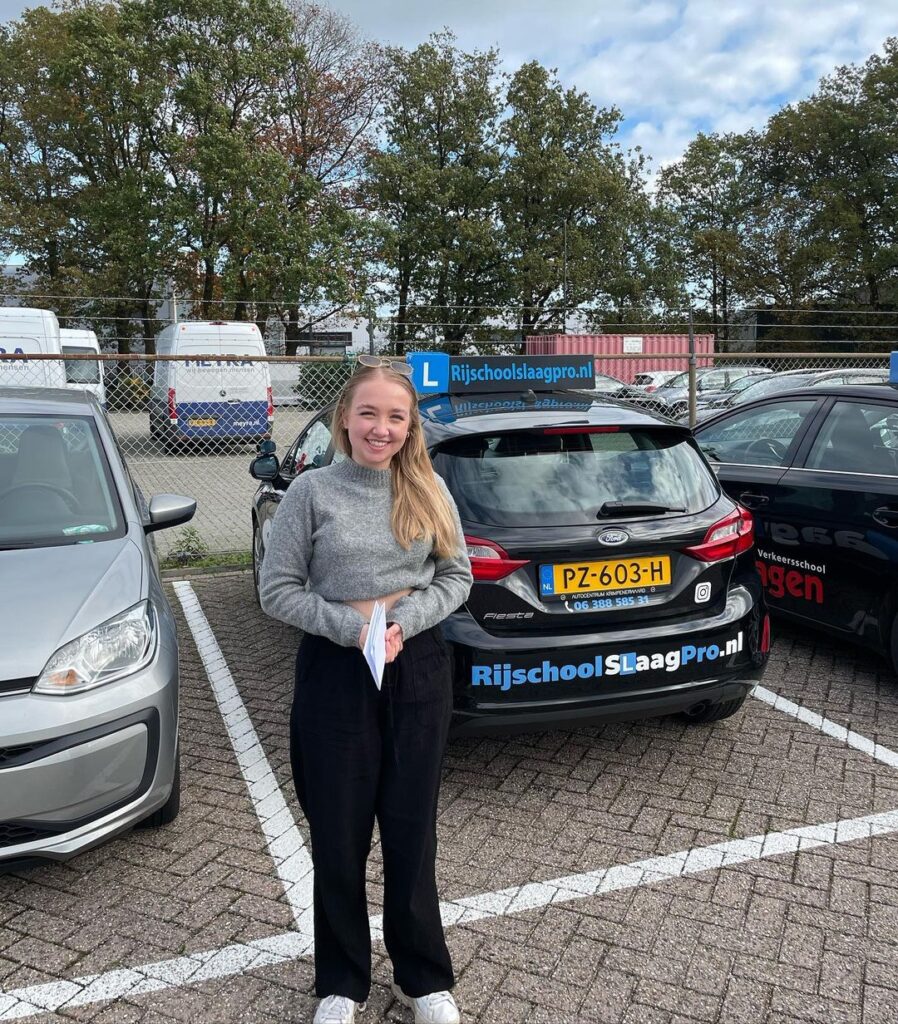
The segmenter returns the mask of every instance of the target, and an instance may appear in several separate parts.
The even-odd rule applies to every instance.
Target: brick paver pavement
[[[886,835],[772,858],[452,927],[447,932],[459,980],[456,992],[466,1022],[542,1021],[635,1024],[838,1022],[881,1024],[898,1021],[898,835]],[[751,701],[733,720],[693,728],[665,719],[556,733],[452,741],[447,753],[438,824],[440,893],[444,900],[611,866],[737,838],[898,809],[898,772],[758,701]],[[3,990],[141,964],[288,931],[293,920],[187,627],[182,642],[184,791],[183,814],[170,829],[131,834],[73,861],[0,876],[0,986]],[[247,573],[197,579],[193,584],[291,810],[303,826],[289,778],[287,726],[297,634],[258,612]],[[898,682],[878,659],[850,647],[780,626],[765,686],[891,748],[898,749]],[[311,962],[300,960],[228,978],[26,1018],[35,1022],[303,1021],[313,1013]],[[411,1020],[389,994],[389,962],[377,946],[372,999],[358,1023]],[[380,911],[380,857],[376,841],[368,868],[371,913]]]

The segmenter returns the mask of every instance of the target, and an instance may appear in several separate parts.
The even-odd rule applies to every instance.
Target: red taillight
[[[648,392],[653,392],[657,390],[658,386],[659,385],[650,384],[645,387],[645,391]]]
[[[169,419],[172,424],[177,424],[176,393],[175,388],[168,388],[168,411]]]
[[[270,423],[272,422],[274,417],[274,410],[273,399],[272,386],[267,386],[267,417]]]
[[[619,432],[621,428],[618,426],[598,426],[585,425],[581,426],[574,426],[552,427],[544,428],[543,435],[560,435],[581,434],[604,433]]]
[[[465,535],[467,550],[470,560],[474,579],[484,581],[495,581],[503,578],[518,569],[528,564],[528,560],[511,559],[503,548],[491,541],[471,536]]]
[[[733,557],[738,554],[751,548],[754,543],[754,527],[752,515],[747,509],[737,505],[736,510],[714,524],[707,532],[701,544],[683,549],[685,553],[705,562],[712,562]]]
[[[760,647],[761,653],[768,653],[770,649],[771,636],[770,619],[769,614],[765,614],[762,627]]]

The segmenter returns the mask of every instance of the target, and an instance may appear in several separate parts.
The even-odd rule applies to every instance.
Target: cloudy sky
[[[625,117],[621,141],[626,145],[641,145],[657,166],[677,157],[698,130],[737,131],[760,125],[782,105],[812,93],[819,78],[841,64],[862,61],[891,35],[898,35],[898,5],[890,0],[571,0],[444,0],[436,5],[416,0],[330,0],[330,5],[354,21],[365,36],[411,48],[445,25],[452,29],[465,49],[497,46],[509,71],[531,58],[557,68],[563,82],[587,91],[598,105],[618,105]],[[0,0],[0,21],[17,16],[27,4],[16,0]]]

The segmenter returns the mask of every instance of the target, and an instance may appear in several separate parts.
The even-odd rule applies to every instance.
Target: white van
[[[26,357],[31,354],[62,355],[59,324],[56,315],[52,311],[23,307],[0,307],[0,353],[13,353],[24,357],[20,359],[0,359],[0,386],[42,387],[66,388],[65,368],[62,359],[30,360]]]
[[[159,333],[156,340],[156,355],[198,357],[187,360],[155,361],[149,408],[151,436],[171,442],[210,439],[225,439],[254,442],[270,438],[273,419],[272,389],[267,363],[220,358],[224,356],[266,356],[263,340],[256,323],[215,321],[209,322],[187,321],[171,325]]]
[[[92,392],[97,398],[102,407],[106,408],[105,385],[104,381],[105,373],[104,363],[100,359],[65,360],[66,385],[70,388]],[[60,332],[63,355],[100,355],[100,346],[95,333],[91,330],[62,328]]]

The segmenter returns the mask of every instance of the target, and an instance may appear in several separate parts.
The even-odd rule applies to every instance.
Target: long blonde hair
[[[345,384],[338,398],[332,420],[332,432],[336,449],[351,458],[351,445],[348,432],[344,425],[344,418],[360,385],[377,377],[402,385],[410,398],[410,413],[407,439],[391,461],[393,496],[391,526],[395,539],[407,550],[415,540],[433,538],[433,551],[439,557],[449,557],[459,554],[457,533],[450,505],[437,479],[424,440],[416,391],[408,378],[385,367],[368,367],[360,366]]]

